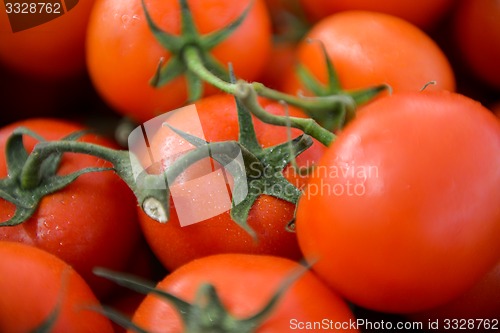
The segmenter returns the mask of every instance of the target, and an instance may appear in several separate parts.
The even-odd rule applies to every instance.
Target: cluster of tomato
[[[51,21],[23,31],[12,32],[8,15],[0,5],[0,234],[0,332],[7,332],[213,332],[364,331],[398,328],[486,331],[500,330],[500,70],[500,4],[494,0],[367,1],[287,0],[86,0]],[[159,208],[145,205],[137,189],[124,175],[131,160],[123,140],[133,127],[193,102],[206,143],[214,153],[221,141],[235,143],[257,167],[246,171],[249,193],[240,207],[183,227],[174,201],[166,194],[168,222],[157,218]],[[178,112],[169,120],[172,127],[159,127],[148,140],[149,153],[174,157],[198,139],[180,131],[193,126],[193,118]],[[181,181],[191,181],[201,175],[194,165],[184,168]],[[156,173],[164,172],[176,161],[164,160]],[[148,168],[146,151],[138,160]],[[224,164],[213,155],[212,166]],[[101,135],[84,132],[89,127]],[[365,316],[373,320],[367,328]]]

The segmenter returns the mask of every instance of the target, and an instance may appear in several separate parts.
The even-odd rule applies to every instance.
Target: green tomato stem
[[[247,108],[258,118],[262,121],[273,125],[282,126],[290,126],[301,130],[327,146],[335,139],[335,135],[322,127],[318,123],[312,119],[308,119],[292,117],[287,117],[272,115],[260,106],[258,99],[259,92],[264,97],[278,100],[282,100],[293,105],[303,108],[314,106],[326,102],[334,104],[346,103],[351,101],[350,97],[345,95],[338,95],[325,97],[306,99],[285,94],[266,87],[263,84],[255,82],[251,84],[243,81],[236,83],[230,83],[223,80],[211,73],[203,64],[200,53],[196,47],[187,47],[184,53],[184,58],[189,70],[205,81],[225,92],[240,98]],[[321,105],[321,110],[326,106]]]
[[[324,145],[328,146],[335,140],[336,136],[331,132],[320,126],[314,119],[310,118],[287,117],[274,115],[266,111],[259,103],[257,97],[257,93],[252,84],[240,81],[238,84],[238,88],[237,97],[241,99],[242,103],[258,118],[262,121],[269,124],[280,126],[290,126],[299,129],[308,135],[316,139]]]
[[[164,175],[151,175],[144,172],[139,176],[143,177],[136,177],[133,170],[144,170],[137,157],[129,151],[125,151],[117,150],[86,142],[72,141],[45,141],[37,144],[32,152],[28,157],[20,175],[21,183],[21,187],[26,190],[38,187],[37,179],[40,167],[44,160],[50,155],[54,153],[77,153],[89,155],[97,157],[109,162],[113,165],[113,169],[117,174],[129,187],[134,192],[139,204],[150,217],[158,221],[163,223],[168,220],[169,207],[168,188],[165,184]]]
[[[215,75],[206,68],[204,64],[202,59],[201,54],[197,47],[192,46],[190,47],[186,47],[183,54],[185,63],[189,70],[203,80],[223,91],[230,94],[235,95],[237,87],[233,84],[225,81]]]
[[[346,94],[336,94],[327,96],[307,97],[301,97],[287,94],[267,87],[261,83],[257,82],[253,82],[252,85],[259,96],[275,100],[280,100],[304,110],[308,115],[312,116],[317,112],[328,112],[335,109],[340,105],[344,106],[351,112],[356,109],[356,104],[353,98]]]

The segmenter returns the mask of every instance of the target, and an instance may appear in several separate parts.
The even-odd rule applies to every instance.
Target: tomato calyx
[[[148,215],[159,222],[167,222],[168,199],[168,193],[165,189],[163,175],[149,175],[145,171],[141,173],[141,177],[137,179],[134,170],[143,169],[140,162],[136,156],[128,151],[117,150],[86,142],[76,141],[85,132],[78,132],[58,141],[45,141],[35,133],[24,128],[17,128],[9,139],[6,147],[7,155],[8,177],[0,180],[0,197],[16,206],[16,213],[8,221],[2,222],[0,226],[15,226],[29,219],[36,210],[43,197],[62,189],[74,181],[81,175],[91,172],[101,172],[113,170],[128,186],[134,192],[139,204]],[[56,174],[60,162],[64,153],[74,153],[94,156],[112,164],[113,168],[85,168],[64,176],[60,176]],[[40,141],[29,155],[22,144],[22,135],[28,135],[36,138]]]
[[[166,171],[166,178],[170,180],[174,179],[179,175],[190,165],[204,158],[210,157],[220,164],[232,176],[234,184],[232,188],[232,206],[230,213],[233,220],[247,232],[256,239],[256,234],[247,222],[250,210],[259,196],[263,194],[271,196],[296,204],[301,194],[301,190],[287,180],[283,173],[284,168],[293,162],[297,156],[314,144],[310,135],[304,134],[290,141],[266,148],[262,148],[256,136],[251,115],[240,100],[236,98],[239,128],[239,136],[238,141],[208,142],[166,124],[178,135],[196,147],[174,162]],[[238,154],[243,156],[243,166],[235,162]]]
[[[328,112],[339,105],[352,113],[356,109],[356,104],[351,96],[344,94],[335,94],[327,96],[309,97],[297,96],[293,96],[267,87],[261,83],[255,82],[250,83],[242,80],[228,82],[215,75],[204,66],[202,56],[196,48],[188,47],[185,51],[185,61],[190,71],[204,81],[208,82],[222,91],[240,98],[251,113],[264,122],[279,126],[291,126],[302,130],[306,129],[310,132],[304,132],[311,135],[327,147],[334,139],[334,134],[327,134],[328,130],[319,125],[314,119],[292,118],[291,123],[284,117],[280,116],[270,115],[259,105],[258,96],[287,103],[303,110],[310,116],[319,112]]]
[[[128,274],[118,273],[102,268],[93,269],[95,274],[110,280],[122,286],[143,294],[152,294],[168,302],[177,310],[184,325],[184,333],[254,333],[270,317],[285,293],[295,281],[307,271],[309,267],[302,267],[289,274],[260,310],[246,318],[238,318],[232,315],[221,300],[214,285],[208,283],[202,284],[198,287],[194,302],[191,303],[161,289],[155,287],[152,283]],[[125,328],[142,333],[149,333],[148,331],[135,324],[116,310],[109,307],[105,307],[95,310],[101,312],[109,318]]]
[[[252,0],[236,20],[221,29],[205,35],[199,33],[186,0],[179,0],[181,11],[181,32],[179,36],[174,35],[164,31],[156,25],[149,13],[143,0],[142,4],[147,22],[150,29],[156,39],[171,55],[170,59],[166,63],[164,58],[160,59],[158,66],[154,75],[150,81],[150,84],[155,87],[161,87],[180,75],[185,75],[187,80],[188,90],[188,101],[196,101],[202,96],[203,90],[202,80],[196,75],[191,72],[185,62],[185,50],[191,48],[195,48],[200,55],[203,65],[212,73],[218,77],[223,78],[228,78],[228,71],[209,52],[226,39],[240,26],[247,16],[253,4]]]
[[[44,197],[65,188],[83,174],[94,172],[114,171],[128,186],[134,192],[139,204],[150,217],[160,222],[166,222],[168,206],[168,192],[161,185],[164,181],[162,175],[144,175],[138,180],[133,172],[142,168],[137,157],[128,151],[116,150],[95,144],[75,140],[84,135],[86,131],[76,132],[59,141],[46,141],[35,133],[27,129],[20,127],[15,129],[7,142],[6,153],[8,176],[0,180],[0,198],[14,204],[16,211],[9,220],[0,222],[0,226],[6,227],[18,225],[28,220],[35,212],[39,204]],[[98,168],[94,167],[85,168],[63,176],[56,174],[64,153],[74,153],[94,156],[111,163],[113,167]],[[33,137],[39,141],[29,155],[23,144],[23,138],[26,135]]]
[[[299,79],[309,91],[311,91],[315,97],[337,95],[346,95],[351,97],[356,106],[364,104],[368,102],[385,90],[391,90],[391,87],[386,84],[355,90],[344,90],[341,85],[333,63],[328,55],[324,44],[320,41],[307,39],[306,42],[311,43],[316,42],[320,47],[325,63],[327,75],[327,83],[323,84],[316,78],[312,74],[307,67],[300,63],[296,67],[296,73]],[[310,113],[310,116],[314,118],[320,125],[332,131],[339,130],[355,117],[355,110],[352,108],[347,108],[345,104],[338,104],[330,110],[323,110]]]
[[[266,194],[286,201],[296,205],[301,195],[301,191],[286,179],[283,173],[284,168],[294,161],[296,157],[314,144],[310,135],[304,134],[290,141],[266,148],[262,148],[257,139],[253,124],[253,121],[250,113],[241,99],[235,98],[237,106],[238,119],[239,125],[239,141],[242,146],[247,148],[261,163],[256,165],[263,167],[256,172],[248,174],[248,193],[243,201],[231,209],[231,217],[241,226],[249,230],[247,222],[249,212],[255,201],[262,194]],[[246,165],[246,170],[255,170],[255,164]],[[253,230],[250,234],[254,235]]]
[[[61,162],[63,153],[55,151],[48,155],[42,159],[34,159],[30,157],[23,144],[23,136],[28,135],[38,140],[42,143],[47,141],[35,133],[22,127],[15,130],[8,140],[6,147],[6,159],[8,172],[8,176],[0,180],[0,198],[12,203],[16,208],[14,215],[6,221],[0,222],[0,226],[15,226],[21,224],[33,215],[43,197],[58,191],[69,185],[80,176],[87,173],[110,170],[109,168],[85,168],[67,175],[58,175],[57,171]],[[88,132],[85,131],[78,131],[62,139],[62,141],[69,142],[74,142]]]

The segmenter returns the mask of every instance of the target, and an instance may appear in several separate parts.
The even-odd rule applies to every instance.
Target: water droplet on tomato
[[[129,16],[127,15],[122,15],[121,18],[122,23],[124,24],[124,28],[126,28],[126,26],[130,21],[131,20]]]

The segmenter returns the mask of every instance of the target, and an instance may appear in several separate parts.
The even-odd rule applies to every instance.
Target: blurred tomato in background
[[[399,17],[416,25],[421,28],[426,29],[430,28],[436,24],[450,9],[457,0],[428,0],[412,1],[390,0],[382,0],[378,1],[368,0],[299,0],[308,18],[313,22],[315,22],[325,17],[339,12],[353,10],[363,10],[384,13]]]
[[[46,80],[66,78],[80,74],[85,71],[85,38],[90,12],[93,6],[94,0],[81,1],[75,6],[60,16],[50,21],[31,28],[13,33],[6,12],[2,12],[0,16],[0,62],[13,71],[32,77],[37,77]],[[25,17],[34,16],[30,13],[25,13]]]

